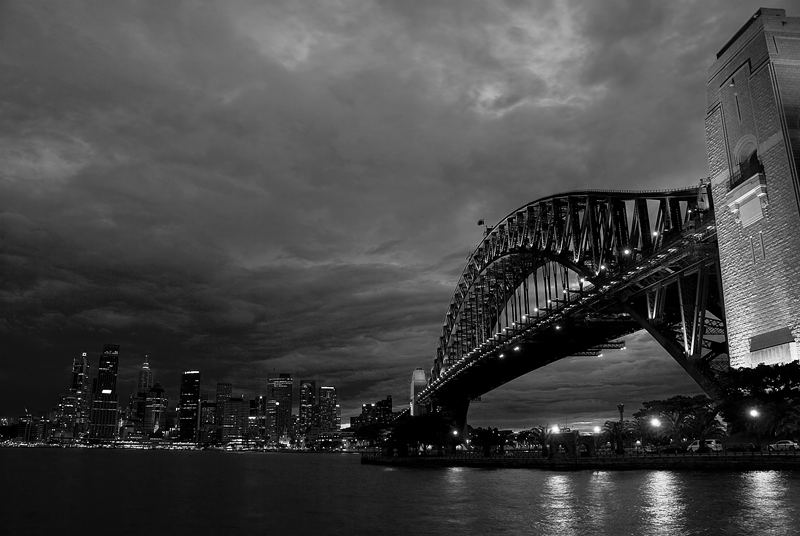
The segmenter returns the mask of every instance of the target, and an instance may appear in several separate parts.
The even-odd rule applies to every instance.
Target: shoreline
[[[581,458],[555,458],[551,459],[534,457],[494,456],[490,457],[474,456],[427,456],[387,457],[371,455],[362,455],[360,464],[398,467],[429,468],[465,467],[494,469],[501,468],[512,468],[566,471],[593,470],[638,470],[642,469],[722,471],[741,470],[800,470],[800,454],[683,454],[655,456],[632,456]]]

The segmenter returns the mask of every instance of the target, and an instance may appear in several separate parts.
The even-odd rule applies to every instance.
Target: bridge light
[[[520,351],[520,346],[515,346],[514,349],[514,351]]]
[[[538,312],[539,310],[536,306],[534,309],[534,312]]]
[[[600,268],[601,270],[605,270],[606,269],[606,265],[602,264],[601,263]]]
[[[561,326],[559,325],[555,325],[555,329],[558,330],[562,329],[561,328]]]
[[[624,255],[629,255],[631,252],[631,250],[629,249],[625,249],[623,252]]]
[[[504,358],[504,354],[502,353],[497,357],[502,358]]]
[[[659,232],[658,234],[658,231],[654,231],[653,234],[654,237],[658,236]]]
[[[548,299],[548,304],[552,303],[552,300],[550,299]]]

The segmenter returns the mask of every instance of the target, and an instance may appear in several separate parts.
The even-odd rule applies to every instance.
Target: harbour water
[[[400,468],[361,465],[357,454],[228,453],[204,451],[146,451],[86,449],[0,449],[0,471],[3,477],[1,506],[3,533],[36,535],[155,534],[184,535],[268,534],[273,535],[473,534],[592,535],[770,535],[779,536],[800,534],[800,471],[709,472],[685,471],[591,471],[557,472],[524,469]]]

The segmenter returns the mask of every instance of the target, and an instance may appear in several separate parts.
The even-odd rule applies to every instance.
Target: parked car
[[[724,446],[725,450],[729,452],[759,452],[761,449],[752,443],[746,442],[741,442],[739,443],[729,443]]]
[[[681,445],[677,444],[670,444],[672,445],[667,445],[663,447],[660,447],[660,452],[668,454],[681,453],[686,452],[686,448]]]
[[[716,452],[723,451],[722,443],[715,439],[705,439],[706,446],[709,451]],[[700,440],[695,440],[687,446],[687,451],[692,452],[698,452],[700,449]]]
[[[800,445],[796,442],[792,440],[780,440],[775,443],[769,445],[767,450],[772,451],[786,450],[795,451],[800,449]]]

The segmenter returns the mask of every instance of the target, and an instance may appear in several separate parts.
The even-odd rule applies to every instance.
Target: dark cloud
[[[122,344],[121,386],[124,394],[145,354],[174,400],[181,370],[201,368],[206,390],[224,379],[245,395],[262,393],[268,371],[287,371],[338,386],[346,417],[363,403],[390,395],[403,402],[412,369],[430,366],[444,312],[467,255],[481,238],[480,217],[492,223],[526,202],[559,191],[581,188],[657,188],[692,184],[707,173],[703,128],[706,70],[716,51],[758,7],[751,2],[383,2],[284,2],[5,2],[0,59],[0,335],[4,358],[0,414],[16,415],[23,407],[51,407],[65,388],[71,358],[87,350],[95,362],[104,342]],[[471,412],[477,422],[519,424],[599,418],[595,408],[651,397],[654,379],[673,363],[640,336],[635,340],[650,353],[595,362],[589,385],[573,371],[586,365],[567,359],[494,392]],[[693,387],[673,366],[664,396]]]

